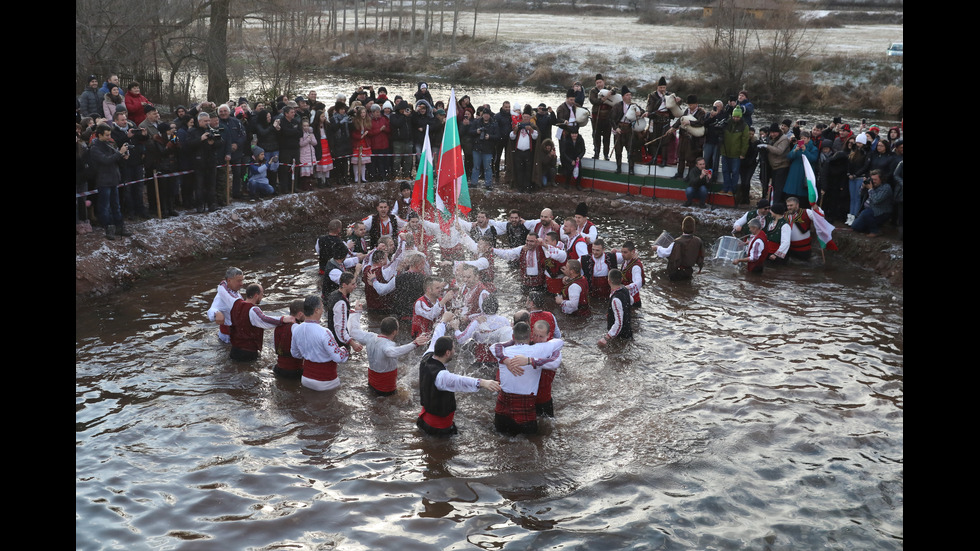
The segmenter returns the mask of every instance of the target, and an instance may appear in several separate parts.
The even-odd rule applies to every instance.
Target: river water
[[[556,418],[542,421],[540,436],[505,437],[493,431],[494,398],[486,393],[458,395],[460,435],[443,441],[421,435],[413,423],[419,411],[417,353],[401,363],[398,395],[379,399],[368,393],[364,352],[340,368],[341,389],[320,394],[274,378],[270,331],[262,358],[254,364],[233,363],[204,315],[226,266],[237,265],[266,288],[265,311],[281,313],[289,301],[315,292],[317,263],[311,251],[316,235],[312,230],[254,238],[248,249],[227,258],[204,259],[160,276],[148,277],[110,298],[76,301],[76,549],[402,549],[903,549],[903,296],[878,277],[834,259],[769,269],[759,278],[714,261],[691,284],[673,284],[656,272],[664,265],[647,254],[648,279],[634,343],[604,352],[594,345],[605,328],[604,304],[586,321],[558,317],[568,342],[554,387]],[[632,237],[645,247],[663,230],[655,221],[624,223],[598,218],[601,235],[615,244]],[[468,350],[450,365],[455,372],[492,376],[471,365]],[[497,271],[504,297],[515,297],[516,283],[505,268]],[[513,312],[516,300],[502,298],[502,311]]]

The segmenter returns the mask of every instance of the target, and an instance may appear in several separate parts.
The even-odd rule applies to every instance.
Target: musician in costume
[[[614,142],[614,148],[617,166],[616,173],[621,174],[622,154],[623,149],[627,148],[628,166],[629,174],[633,174],[636,160],[640,155],[640,151],[643,143],[642,139],[635,137],[633,130],[633,123],[642,116],[643,112],[642,108],[632,102],[632,92],[624,85],[621,91],[623,99],[621,103],[616,104],[611,111],[609,120],[613,126]]]
[[[610,139],[612,131],[612,125],[610,119],[612,107],[604,98],[611,95],[611,91],[606,87],[602,74],[596,74],[595,87],[589,91],[589,101],[592,105],[591,116],[593,127],[593,141],[594,153],[593,158],[599,158],[600,143],[605,161],[609,159]]]
[[[703,134],[699,137],[692,134],[688,128],[703,128],[707,114],[703,108],[699,107],[697,95],[692,94],[687,97],[687,106],[681,118],[674,122],[671,128],[675,130],[680,130],[680,135],[678,139],[678,152],[677,173],[672,177],[683,180],[685,167],[695,167],[697,157],[702,157],[705,138]],[[686,117],[693,117],[693,121]]]
[[[656,246],[656,252],[659,257],[668,259],[667,270],[668,276],[671,281],[690,280],[693,275],[693,267],[697,265],[700,273],[703,268],[704,262],[704,247],[700,238],[694,235],[695,227],[695,218],[686,215],[682,222],[682,235],[674,240],[668,247]]]
[[[662,75],[658,82],[656,91],[650,94],[647,99],[646,116],[649,121],[648,134],[654,138],[660,138],[647,146],[648,152],[656,163],[662,167],[666,166],[667,156],[666,138],[661,138],[665,135],[670,127],[672,116],[666,105],[668,94],[666,80]],[[660,155],[659,163],[656,159]]]

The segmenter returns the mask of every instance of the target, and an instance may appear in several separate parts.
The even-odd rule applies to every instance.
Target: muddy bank
[[[363,183],[353,195],[351,186],[283,196],[260,202],[240,202],[206,215],[188,214],[164,220],[151,220],[130,225],[134,237],[106,241],[100,231],[76,237],[76,296],[97,296],[113,292],[138,279],[159,274],[202,257],[219,256],[249,248],[252,239],[269,232],[288,232],[314,221],[325,229],[327,220],[338,217],[346,221],[369,215],[373,210],[373,202],[381,197],[392,198],[397,187],[394,183]],[[561,220],[580,201],[588,202],[592,215],[655,221],[667,228],[679,228],[683,216],[693,213],[699,220],[699,233],[703,235],[726,235],[730,230],[731,222],[742,214],[742,209],[717,208],[710,211],[681,207],[678,201],[651,202],[648,198],[641,199],[598,192],[540,192],[519,197],[503,192],[485,193],[475,188],[471,191],[474,207],[492,209],[522,208],[525,218],[535,217],[543,207],[552,207]],[[841,251],[827,253],[828,263],[844,261],[878,273],[899,289],[903,286],[903,244],[889,236],[873,239],[846,231],[838,231],[834,234]]]

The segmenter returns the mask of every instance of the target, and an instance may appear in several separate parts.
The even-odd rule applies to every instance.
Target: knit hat
[[[782,132],[782,129],[781,129],[779,124],[775,123],[772,123],[768,129],[768,132]]]
[[[383,105],[383,109],[392,109],[393,111],[393,105],[391,101],[389,100],[387,101],[385,101]]]
[[[792,120],[787,118],[782,120],[781,124],[787,126],[787,127],[791,127],[793,126],[793,122]]]
[[[867,135],[868,134],[862,133],[856,137],[856,143],[864,145],[866,145],[868,140]]]
[[[830,140],[825,140],[822,140],[820,146],[821,150],[825,148],[830,149],[834,148],[833,147],[833,142]]]
[[[737,107],[733,110],[732,115],[734,117],[742,117],[743,115],[743,111],[741,107]]]
[[[259,158],[257,157],[263,153],[264,153],[264,149],[258,146],[254,146],[256,147],[253,147],[252,152],[253,158]]]

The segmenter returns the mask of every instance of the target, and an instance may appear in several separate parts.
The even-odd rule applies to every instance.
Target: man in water
[[[338,345],[333,338],[332,333],[320,324],[324,310],[321,298],[315,295],[305,298],[303,311],[306,319],[293,330],[291,350],[291,356],[304,359],[301,381],[302,386],[318,391],[324,391],[338,388],[340,384],[337,374],[337,364],[347,362],[349,355],[347,349]]]
[[[383,319],[380,326],[380,334],[365,331],[361,328],[360,319],[363,303],[359,303],[356,311],[350,315],[350,333],[353,338],[366,346],[369,366],[368,371],[368,385],[376,395],[387,396],[395,394],[397,376],[398,360],[419,346],[428,343],[431,338],[431,334],[427,333],[420,335],[410,342],[400,346],[395,344],[399,326],[397,318],[390,316]]]
[[[687,215],[682,222],[682,236],[678,237],[668,247],[656,246],[655,251],[659,258],[668,258],[667,273],[671,281],[688,280],[693,277],[693,267],[697,264],[700,274],[704,264],[704,247],[701,239],[694,235],[695,227],[695,221],[693,217]]]
[[[236,267],[228,267],[225,277],[218,285],[216,295],[207,313],[208,319],[219,326],[219,340],[224,343],[230,343],[230,330],[232,322],[230,314],[233,304],[237,301],[242,299],[240,292],[244,279],[243,271]]]
[[[296,326],[296,324],[304,322],[303,305],[304,301],[299,298],[290,303],[289,309],[290,315],[295,319],[294,323],[284,323],[274,329],[274,348],[277,355],[277,363],[273,370],[275,376],[290,379],[297,379],[302,376],[303,359],[295,358],[291,355],[292,331]]]
[[[597,343],[599,347],[604,347],[613,339],[631,340],[633,336],[632,325],[631,290],[623,285],[623,273],[617,269],[612,269],[607,277],[611,291],[610,296],[610,303],[607,313],[607,332]]]
[[[454,339],[445,335],[447,322],[453,318],[452,314],[447,312],[440,323],[436,325],[431,343],[419,366],[419,390],[422,410],[416,422],[417,426],[425,433],[436,436],[448,436],[457,434],[458,430],[454,422],[456,406],[455,392],[477,392],[484,388],[497,393],[501,390],[500,384],[493,380],[472,378],[451,373],[445,366],[454,358]]]
[[[264,295],[263,287],[258,284],[251,284],[246,289],[246,295],[244,300],[235,301],[230,313],[232,323],[229,335],[232,347],[230,354],[231,359],[242,361],[252,361],[257,359],[262,347],[262,343],[265,329],[274,329],[284,323],[292,323],[296,320],[291,316],[283,316],[277,319],[265,315],[259,306]]]
[[[513,334],[515,344],[508,346],[501,342],[491,348],[499,363],[498,368],[501,389],[496,402],[494,424],[497,431],[512,435],[537,433],[536,399],[543,366],[557,359],[564,342],[560,338],[537,344],[531,344],[531,329],[526,322],[519,322],[514,325]]]

